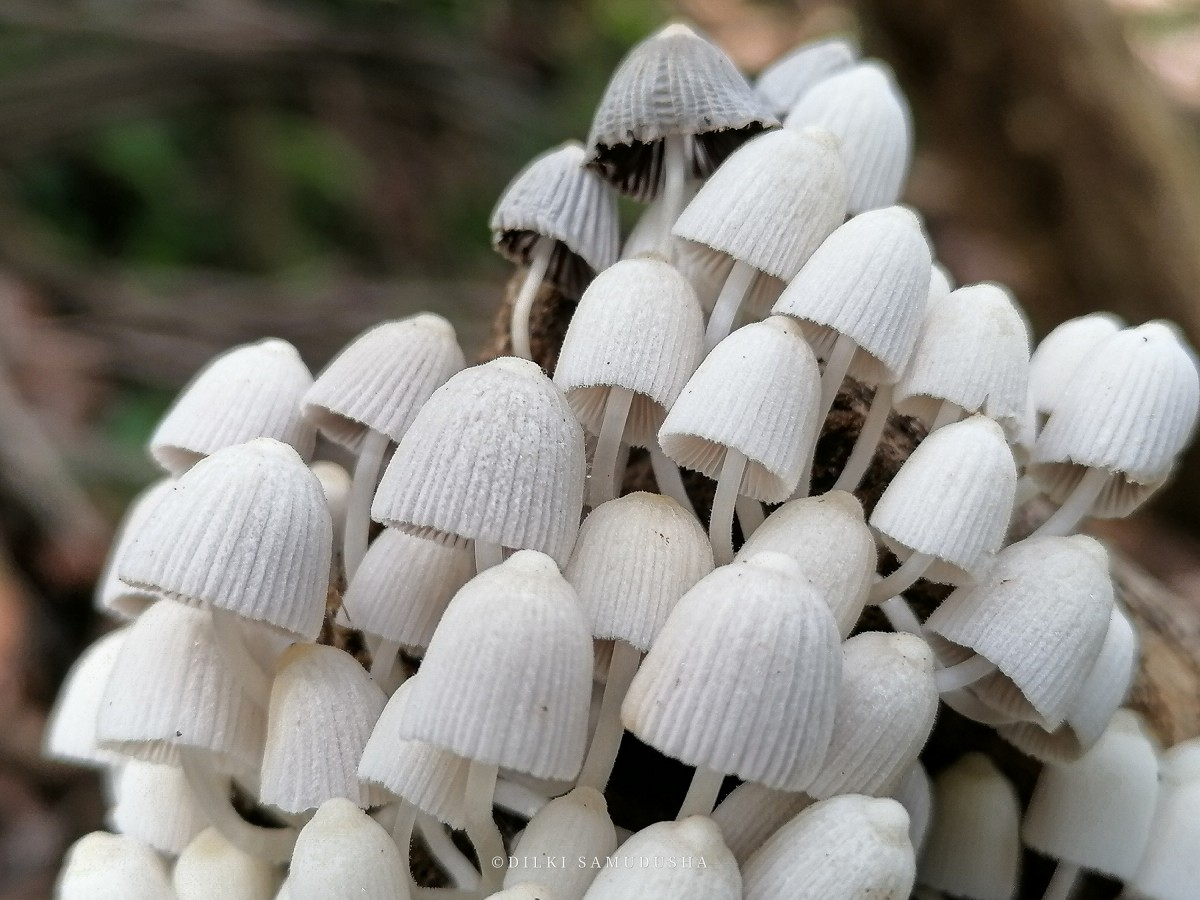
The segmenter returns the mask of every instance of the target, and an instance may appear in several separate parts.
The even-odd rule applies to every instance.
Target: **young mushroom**
[[[411,900],[408,874],[404,871],[400,853],[386,830],[352,802],[343,798],[333,798],[324,803],[300,833],[292,857],[287,884],[288,900],[327,900],[344,897],[359,900]]]
[[[774,115],[782,119],[799,101],[808,90],[827,78],[850,68],[858,58],[858,52],[850,42],[840,38],[829,38],[803,44],[778,58],[761,71],[754,83],[754,90]]]
[[[92,832],[78,839],[68,850],[54,889],[55,900],[175,900],[166,866],[153,849],[131,837],[100,832]]]

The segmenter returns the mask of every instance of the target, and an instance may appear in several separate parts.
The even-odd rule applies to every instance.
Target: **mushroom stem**
[[[680,471],[677,465],[665,455],[656,442],[654,445],[648,448],[653,472],[660,493],[670,497],[680,504],[684,509],[696,515],[695,509],[684,485]]]
[[[718,479],[710,516],[709,533],[714,552],[714,559],[717,566],[729,564],[733,560],[732,529],[735,506],[747,460],[744,454],[732,447],[727,449]]]
[[[962,407],[949,400],[943,400],[940,405],[934,419],[930,425],[928,431],[930,434],[947,425],[957,422],[962,418],[964,411]]]
[[[823,425],[849,369],[858,347],[853,340],[845,335],[839,334],[832,348],[822,373],[820,406],[817,421]]]
[[[912,634],[923,638],[922,624],[916,617],[907,601],[901,596],[896,595],[879,604],[881,611],[895,631]]]
[[[967,718],[978,723],[994,727],[1000,725],[1010,724],[1018,720],[995,711],[964,689],[939,694],[941,702],[954,711]]]
[[[952,692],[969,686],[995,672],[997,668],[993,662],[978,654],[972,654],[969,658],[959,663],[943,668],[936,669],[934,674],[936,687],[940,693]]]
[[[724,282],[708,321],[704,341],[705,353],[709,352],[729,334],[745,296],[753,283],[757,270],[743,261],[735,259],[732,267]]]
[[[1089,468],[1056,512],[1033,532],[1032,536],[1064,536],[1074,533],[1082,520],[1086,517],[1107,485],[1112,473],[1102,468]]]
[[[249,855],[273,863],[289,862],[298,831],[290,828],[266,828],[249,824],[237,813],[229,802],[229,778],[216,773],[204,752],[190,747],[180,747],[181,766],[205,817],[233,845]]]
[[[765,516],[762,503],[756,499],[739,494],[735,502],[736,515],[742,531],[743,540],[748,539],[765,520]]]
[[[609,388],[605,401],[604,413],[593,458],[589,486],[589,505],[593,507],[615,498],[618,484],[623,480],[616,471],[618,466],[622,439],[634,396],[634,392],[626,388],[614,386]]]
[[[221,656],[233,671],[244,691],[251,701],[264,710],[268,708],[271,690],[272,678],[260,665],[245,644],[245,636],[239,617],[230,611],[210,606],[212,625]]]
[[[715,807],[725,776],[721,773],[698,766],[695,772],[676,819],[681,820],[694,815],[709,816]]]
[[[494,800],[495,805],[527,820],[532,818],[550,801],[547,797],[518,782],[505,779],[498,779]]]
[[[606,787],[619,750],[624,731],[620,715],[621,705],[640,664],[641,654],[639,650],[622,640],[616,640],[614,647],[595,733],[580,773],[577,784],[582,787],[591,787],[602,793]]]
[[[533,359],[529,326],[530,314],[539,289],[547,273],[556,243],[555,238],[540,236],[535,243],[530,254],[529,267],[513,305],[510,330],[513,355],[527,359]]]
[[[365,434],[355,465],[346,517],[343,556],[343,561],[347,582],[351,580],[358,569],[367,550],[371,519],[370,512],[372,501],[378,482],[380,471],[390,440],[386,434],[369,430]]]
[[[417,817],[417,828],[425,845],[436,864],[446,873],[458,889],[473,890],[478,886],[480,878],[479,873],[453,842],[440,822],[426,813],[419,813]]]
[[[914,552],[902,564],[899,568],[873,585],[868,596],[868,605],[878,605],[891,598],[900,595],[918,581],[935,559],[929,554]]]
[[[1074,890],[1079,872],[1079,866],[1060,860],[1043,896],[1043,900],[1068,900]]]
[[[498,769],[496,765],[472,761],[469,767],[465,792],[468,815],[467,834],[475,848],[481,869],[481,885],[483,897],[499,891],[502,883],[507,862],[506,850],[493,816],[493,801],[497,781]]]
[[[850,492],[856,490],[867,471],[874,457],[892,408],[894,386],[890,384],[878,386],[851,453],[844,467],[832,489]]]
[[[403,683],[403,675],[398,682],[393,683],[393,676],[395,672],[400,646],[399,642],[382,639],[373,653],[370,670],[370,674],[373,680],[390,695]]]
[[[408,883],[410,892],[416,887],[412,874],[410,857],[412,834],[418,811],[412,803],[401,799],[391,831],[392,837],[400,853],[402,870]]]
[[[688,138],[682,135],[669,135],[664,138],[663,148],[662,215],[660,223],[662,230],[657,243],[661,254],[668,262],[673,262],[673,227],[683,209],[687,176],[687,144]]]
[[[499,543],[477,540],[474,543],[474,550],[477,574],[487,569],[500,564],[503,560],[503,548]]]

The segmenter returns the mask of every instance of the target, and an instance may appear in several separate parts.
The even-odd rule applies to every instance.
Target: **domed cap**
[[[232,844],[216,828],[208,828],[201,832],[187,847],[181,855],[173,870],[173,884],[178,900],[209,900],[218,896],[225,900],[266,900],[273,897],[281,879],[281,874],[276,866],[251,856]]]
[[[43,754],[48,758],[88,767],[110,766],[121,759],[118,755],[98,746],[96,733],[98,717],[107,683],[129,629],[124,627],[104,635],[88,646],[72,665],[63,681],[46,725],[43,743]]]
[[[869,897],[875,900],[908,900],[915,877],[914,853],[908,837],[908,817],[902,806],[892,799],[877,799],[851,794],[813,804],[782,828],[751,858],[745,868],[745,900],[854,900]]]
[[[834,712],[841,672],[836,625],[826,605],[802,577],[797,564],[783,554],[763,553],[748,561],[716,569],[693,587],[676,605],[634,679],[622,707],[622,722],[635,736],[669,756],[692,765],[781,788],[814,775],[825,755],[834,726]]]
[[[578,529],[585,476],[583,433],[564,396],[535,363],[509,356],[459,372],[432,395],[398,446],[380,484],[372,508],[372,517],[387,525],[425,536],[445,535],[546,552],[562,565],[568,557]]]
[[[791,280],[825,239],[843,222],[846,212],[846,174],[837,138],[822,129],[781,130],[763,135],[742,146],[708,179],[674,224],[673,234],[693,243],[689,251],[717,251],[782,280]]]
[[[955,584],[965,582],[989,564],[1004,540],[1014,505],[1017,479],[1016,464],[1000,427],[987,417],[978,416],[938,429],[921,443],[893,478],[872,513],[870,525],[902,560],[912,552],[927,553],[938,560],[924,576],[937,582]]]
[[[858,57],[857,49],[847,41],[837,37],[805,44],[789,52],[766,67],[759,75],[754,84],[755,91],[770,111],[778,117],[783,117],[801,98],[810,89],[825,78],[850,68]]]
[[[132,535],[132,543],[122,557],[117,572],[123,581],[141,588],[154,590],[180,602],[218,607],[307,640],[316,639],[324,617],[332,543],[332,524],[320,483],[291,448],[274,440],[261,439],[221,450],[186,472]]]
[[[142,524],[157,502],[170,492],[174,484],[174,479],[163,478],[148,487],[136,496],[130,504],[113,540],[104,571],[98,580],[95,595],[95,608],[122,619],[132,619],[159,598],[154,592],[135,588],[120,580],[117,574],[121,559]]]
[[[849,213],[856,214],[896,203],[904,189],[912,156],[912,133],[911,112],[888,67],[878,60],[869,60],[826,78],[805,92],[784,120],[787,128],[813,126],[829,129],[840,139],[850,182]]]
[[[380,323],[357,337],[329,363],[303,397],[304,413],[322,433],[346,448],[357,453],[367,430],[384,434],[393,442],[399,441],[430,394],[466,364],[452,325],[439,315],[424,313],[404,319]]]
[[[161,859],[153,849],[130,837],[100,832],[92,832],[77,840],[68,851],[55,886],[54,897],[58,900],[163,900],[174,896],[166,869]]]
[[[1198,882],[1196,846],[1200,846],[1200,822],[1195,813],[1200,804],[1200,744],[1194,739],[1175,746],[1164,755],[1162,762],[1162,783],[1145,853],[1127,886],[1139,896],[1177,900],[1189,900]]]
[[[573,315],[558,358],[553,381],[562,389],[581,424],[592,434],[600,433],[609,388],[616,386],[635,392],[625,430],[625,440],[636,446],[652,446],[669,407],[673,404],[703,356],[704,319],[694,289],[678,271],[658,258],[638,258],[619,262],[602,272],[586,290]]]
[[[727,447],[737,449],[748,457],[739,493],[766,502],[782,502],[795,490],[821,423],[816,421],[820,387],[819,366],[796,324],[779,316],[738,329],[718,344],[701,363],[666,418],[658,437],[664,452],[678,464],[715,478],[719,475]]]
[[[511,853],[522,861],[522,865],[508,869],[504,883],[506,887],[514,887],[529,876],[528,868],[542,865],[541,871],[535,873],[540,882],[550,889],[552,896],[568,900],[578,900],[583,897],[599,870],[590,866],[591,860],[610,858],[617,846],[617,836],[603,795],[592,787],[580,787],[561,797],[553,799],[530,820]],[[564,859],[568,861],[566,865],[546,865]]]
[[[336,897],[353,897],[357,900],[395,900],[408,897],[409,876],[404,870],[402,857],[390,834],[353,803],[342,798],[334,798],[324,803],[311,820],[300,832],[293,852],[287,886],[290,900],[329,900]]]
[[[579,772],[586,746],[591,690],[593,649],[591,635],[574,591],[546,555],[524,550],[475,577],[453,598],[428,648],[400,730],[400,737],[432,743],[472,760],[509,768],[541,778],[571,779]]]
[[[969,413],[981,413],[1000,423],[1010,441],[1016,441],[1023,424],[1027,397],[1030,352],[1029,337],[1023,318],[1008,290],[999,285],[984,283],[960,288],[928,308],[915,349],[895,390],[894,405],[897,411],[932,423],[942,401],[950,401]]]
[[[612,75],[593,118],[588,140],[588,163],[622,193],[643,201],[655,198],[659,189],[664,137],[678,135],[695,138],[690,164],[694,177],[705,178],[746,139],[779,123],[765,108],[741,74],[721,50],[683,24],[671,24],[640,43],[629,52]]]
[[[909,830],[910,840],[919,858],[927,838],[932,816],[933,799],[932,788],[927,772],[918,759],[909,769],[907,773],[890,795],[894,799],[904,807],[909,816]]]
[[[904,207],[891,207],[858,215],[839,227],[825,240],[780,296],[772,311],[817,325],[810,336],[820,356],[827,353],[838,333],[848,336],[859,348],[848,374],[868,383],[894,383],[900,377],[914,347],[924,316],[930,285],[931,254],[915,215]]]
[[[1030,392],[1037,412],[1047,416],[1052,413],[1073,373],[1101,342],[1118,333],[1126,325],[1121,318],[1112,313],[1097,312],[1063,322],[1043,338],[1034,351],[1030,363]]]
[[[765,841],[779,829],[815,801],[805,794],[778,790],[750,781],[741,784],[728,794],[713,811],[712,818],[721,830],[725,842],[742,867]]]
[[[528,265],[534,246],[541,237],[552,238],[556,242],[546,278],[568,297],[578,297],[592,277],[612,265],[618,259],[619,231],[615,198],[605,180],[585,167],[587,153],[578,141],[568,141],[536,157],[517,174],[506,188],[492,214],[490,224],[495,249],[517,265]]]
[[[130,836],[167,855],[179,855],[207,825],[208,821],[183,770],[179,767],[127,759],[114,771],[113,800],[106,820],[114,831]]]
[[[312,376],[291,343],[273,338],[231,349],[207,363],[177,397],[150,439],[150,451],[156,462],[169,473],[177,477],[202,458],[225,448],[261,437],[272,438],[291,445],[306,462],[312,456],[316,432],[301,414],[300,401],[312,384]]]

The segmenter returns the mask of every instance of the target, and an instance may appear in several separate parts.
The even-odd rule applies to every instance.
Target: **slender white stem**
[[[353,578],[366,553],[371,522],[370,511],[384,457],[390,442],[389,436],[369,429],[364,437],[355,465],[346,517],[343,557],[347,583]]]
[[[857,349],[855,342],[847,336],[839,334],[834,344],[822,373],[821,394],[818,422],[822,426],[831,408],[839,390],[849,370]]]
[[[503,549],[500,544],[479,540],[475,540],[474,547],[477,574],[487,569],[500,564],[503,560]]]
[[[923,636],[922,626],[905,599],[898,595],[885,600],[879,605],[882,612],[895,631],[899,633],[909,633],[920,637]]]
[[[940,693],[952,692],[966,687],[994,673],[997,668],[993,662],[978,654],[974,654],[964,661],[948,667],[935,669],[935,683]]]
[[[901,594],[918,581],[933,562],[934,558],[927,554],[913,552],[899,568],[872,586],[868,596],[868,605],[877,605],[890,598]]]
[[[763,504],[756,499],[739,494],[735,502],[736,515],[742,531],[743,540],[747,540],[765,520]]]
[[[1087,517],[1096,501],[1104,490],[1112,476],[1112,472],[1102,468],[1089,468],[1058,510],[1038,528],[1033,532],[1031,536],[1062,536],[1074,533],[1083,519]]]
[[[399,642],[382,639],[373,654],[370,670],[371,678],[386,691],[390,693],[396,688],[389,688],[396,665],[398,652],[400,647]]]
[[[693,815],[707,816],[711,814],[715,806],[725,776],[721,773],[697,767],[687,793],[677,816],[678,821]]]
[[[967,690],[963,689],[940,694],[940,700],[948,707],[966,718],[979,723],[993,727],[1012,723],[1018,720],[992,709],[985,704]]]
[[[252,702],[264,709],[268,708],[273,677],[265,671],[247,648],[242,624],[237,614],[210,605],[210,612],[214,633],[221,656],[233,671],[243,689]]]
[[[494,799],[495,806],[499,807],[527,820],[532,818],[549,802],[549,798],[543,795],[521,783],[504,778],[499,778],[497,784]]]
[[[710,517],[709,534],[714,552],[715,565],[726,565],[733,560],[732,535],[732,527],[735,504],[740,488],[746,463],[746,456],[730,446],[726,451],[721,471],[718,478]]]
[[[418,813],[417,824],[420,835],[435,863],[446,873],[458,889],[473,890],[478,886],[480,879],[479,873],[453,841],[441,823],[428,814]]]
[[[684,485],[680,471],[677,465],[665,455],[657,443],[648,448],[653,472],[660,493],[670,497],[680,504],[684,509],[696,515],[695,509]]]
[[[672,234],[672,229],[684,206],[687,176],[687,155],[689,138],[682,135],[669,135],[664,139],[663,152],[662,211],[660,223],[661,230],[657,244],[660,253],[668,262],[673,262],[674,240]]]
[[[601,792],[605,790],[618,754],[624,731],[620,716],[621,705],[640,664],[641,654],[639,650],[624,641],[616,640],[603,696],[597,727],[578,779],[578,785],[591,787]]]
[[[705,353],[709,352],[729,334],[743,301],[753,282],[758,270],[740,260],[735,260],[731,269],[724,282],[708,321],[704,341]]]
[[[930,425],[928,433],[932,433],[945,426],[959,421],[962,417],[964,413],[963,408],[948,400],[943,400],[933,421]]]
[[[538,238],[531,252],[529,267],[513,306],[510,330],[513,354],[526,359],[533,359],[529,323],[531,311],[541,285],[546,276],[556,243],[554,238],[543,236]]]
[[[832,489],[851,492],[857,489],[868,469],[875,455],[879,441],[883,434],[892,408],[894,386],[890,384],[878,386],[851,453]]]
[[[616,471],[619,464],[620,449],[626,423],[634,397],[634,392],[626,388],[614,386],[608,389],[601,426],[593,458],[589,483],[589,505],[595,507],[616,497],[620,480]]]
[[[468,771],[466,790],[466,804],[468,812],[467,832],[475,848],[482,872],[481,884],[483,897],[500,890],[507,864],[507,854],[493,815],[493,802],[498,772],[498,766],[472,761]]]
[[[1043,896],[1043,900],[1068,900],[1074,890],[1079,873],[1079,866],[1060,860]]]
[[[409,884],[410,893],[416,887],[411,870],[411,845],[413,829],[418,813],[417,809],[413,804],[401,799],[396,812],[395,820],[390,831],[401,856],[402,870]]]

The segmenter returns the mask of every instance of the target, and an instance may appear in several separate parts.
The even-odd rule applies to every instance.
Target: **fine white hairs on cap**
[[[526,867],[545,866],[536,876],[559,900],[581,900],[597,874],[599,869],[580,862],[611,857],[617,846],[617,836],[603,795],[593,788],[580,787],[561,797],[552,800],[530,820],[513,849],[512,855],[522,860],[524,866],[511,868],[505,876],[505,887],[514,887],[528,876]],[[556,865],[558,860],[568,860],[566,865]]]
[[[858,57],[857,49],[848,41],[838,38],[830,38],[801,45],[773,62],[758,75],[754,85],[755,91],[774,115],[783,118],[808,90],[827,77],[850,68]]]
[[[1126,323],[1113,313],[1098,312],[1069,320],[1059,325],[1044,337],[1033,352],[1030,363],[1030,393],[1036,412],[1044,419],[1054,411],[1068,382],[1075,371],[1100,343],[1120,331]]]
[[[315,429],[302,415],[300,403],[313,379],[293,345],[273,337],[254,344],[241,345],[211,360],[179,394],[173,405],[160,422],[150,440],[150,451],[157,463],[172,475],[180,475],[200,459],[221,449],[264,436],[290,444],[305,461],[311,457],[315,441]]]
[[[78,839],[67,852],[54,892],[55,900],[163,900],[174,896],[166,868],[160,856],[150,847],[131,837],[99,832],[92,832]]]
[[[158,502],[169,493],[174,483],[173,479],[163,478],[145,489],[132,500],[114,537],[104,571],[98,580],[95,595],[95,605],[97,609],[122,619],[132,619],[159,598],[154,592],[133,587],[120,580],[118,573],[121,558],[135,537],[141,525]]]
[[[299,834],[292,857],[287,887],[289,900],[328,900],[335,897],[353,897],[357,900],[407,900],[410,875],[405,870],[400,852],[389,833],[353,803],[343,798],[335,798],[325,802]]]

